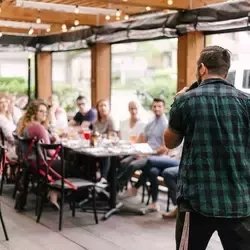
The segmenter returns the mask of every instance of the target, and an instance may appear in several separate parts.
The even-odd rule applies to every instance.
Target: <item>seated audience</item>
[[[130,118],[121,122],[120,125],[120,136],[121,140],[128,141],[132,142],[132,143],[137,141],[140,140],[140,136],[143,136],[145,125],[145,123],[140,119],[139,112],[139,104],[134,101],[131,101],[128,105],[128,109],[130,114]]]
[[[36,100],[31,102],[26,111],[24,115],[20,121],[17,130],[17,135],[21,136],[25,138],[35,138],[42,141],[46,144],[51,144],[50,136],[48,130],[48,108],[46,103],[41,100]],[[55,192],[50,192],[48,195],[52,203],[55,207],[60,208],[57,202],[57,198],[58,194]],[[53,161],[52,168],[60,174],[61,167],[58,161]],[[32,151],[29,157],[31,164],[36,166],[35,156],[35,152]],[[53,152],[55,151],[49,150],[47,155],[51,156],[55,153]],[[22,150],[26,151],[26,148]]]
[[[67,128],[68,126],[68,121],[67,114],[65,110],[59,106],[59,101],[57,96],[55,95],[54,95],[49,98],[49,101],[50,105],[49,112],[50,130],[52,134],[56,133],[56,130],[61,129],[63,130]]]
[[[177,178],[182,150],[182,145],[177,148],[173,150],[168,150],[166,154],[161,156],[154,156],[148,157],[148,162],[144,169],[144,173],[151,183],[151,187],[152,203],[146,208],[145,213],[159,211],[161,206],[157,203],[158,199],[158,176],[162,176],[165,184],[168,188],[168,194],[172,202],[175,207],[177,205],[176,198],[176,192]],[[177,209],[170,213],[164,213],[163,218],[173,217],[176,216]]]
[[[7,157],[10,159],[15,159],[16,157],[15,149],[14,144],[13,132],[16,130],[16,126],[10,116],[8,110],[9,112],[9,102],[7,97],[3,95],[3,96],[0,97],[0,127],[2,130],[4,136],[5,142],[5,146],[6,146],[8,150],[7,153]]]
[[[9,111],[12,117],[14,124],[16,124],[17,125],[19,121],[22,116],[22,111],[18,106],[17,108],[16,101],[16,96],[14,95],[9,95]]]
[[[91,108],[90,104],[86,97],[80,95],[76,100],[76,103],[79,109],[79,110],[74,117],[69,123],[69,126],[80,126],[84,128],[88,128],[91,127],[96,120],[96,112],[95,110]]]
[[[114,121],[110,115],[110,106],[108,101],[106,100],[99,100],[96,106],[97,114],[97,119],[93,126],[94,130],[96,131],[100,134],[108,134],[112,132],[116,132],[119,130],[116,126]],[[100,168],[101,175],[100,184],[107,184],[107,180],[110,166],[110,160],[109,156],[104,158],[100,158],[99,160]]]
[[[96,106],[97,114],[97,119],[94,124],[93,127],[95,130],[101,134],[107,134],[110,132],[118,132],[119,128],[117,127],[115,122],[113,118],[111,117],[110,112],[110,105],[108,100],[99,100]]]
[[[167,128],[168,124],[166,117],[164,113],[165,105],[165,101],[161,99],[155,98],[152,104],[152,110],[155,115],[154,119],[146,125],[144,132],[144,136],[140,142],[148,143],[151,148],[156,151],[158,155],[165,153],[166,147],[162,145],[163,139],[163,134],[165,129]],[[119,188],[122,189],[127,183],[131,178],[133,174],[136,170],[143,170],[143,169],[147,162],[147,157],[143,156],[137,156],[136,158],[131,156],[132,157],[127,157],[121,161],[120,167],[118,175]],[[135,186],[127,191],[131,194],[136,195],[138,189],[145,181],[144,175],[142,174],[139,179]]]

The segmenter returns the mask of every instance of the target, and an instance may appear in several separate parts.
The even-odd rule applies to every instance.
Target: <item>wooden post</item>
[[[48,52],[41,52],[36,55],[36,97],[39,98],[44,99],[48,99],[52,94],[52,54]]]
[[[204,47],[205,43],[204,35],[201,33],[196,31],[187,34],[178,38],[178,54],[177,59],[178,63],[178,74],[177,91],[181,90],[183,88],[192,84],[196,79],[197,61],[199,57],[200,53]]]
[[[111,45],[109,44],[99,44],[97,43],[91,50],[91,66],[92,64],[91,73],[91,96],[92,106],[94,107],[98,101],[98,100],[102,99],[106,99],[110,100],[111,94]]]

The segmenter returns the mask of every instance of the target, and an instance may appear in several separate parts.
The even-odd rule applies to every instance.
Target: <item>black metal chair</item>
[[[2,175],[0,187],[0,195],[2,195],[3,188],[5,180],[7,182],[8,177],[8,173],[7,172],[9,166],[10,168],[10,176],[13,177],[15,176],[16,169],[18,165],[18,162],[16,161],[10,160],[7,155],[7,153],[8,149],[6,148],[5,137],[3,132],[1,128],[0,129],[0,137],[1,145],[3,146],[4,150],[3,155],[4,153],[4,155],[3,159],[1,163],[2,171]]]
[[[9,240],[7,232],[3,218],[1,209],[1,205],[0,208],[0,219],[2,226],[4,232],[5,238],[7,241]],[[2,165],[2,166],[4,170],[3,163],[4,165],[5,156],[5,152],[6,152],[4,147],[2,146],[4,145],[0,145],[0,162]],[[3,181],[1,181],[1,188],[2,190]]]
[[[44,157],[38,162],[41,163],[39,167],[39,172],[44,171],[44,181],[40,184],[43,185],[41,195],[39,198],[39,206],[38,210],[37,223],[39,223],[43,210],[45,199],[46,201],[47,190],[53,190],[59,192],[61,196],[60,197],[59,225],[59,232],[62,229],[63,213],[65,194],[71,192],[71,204],[72,216],[75,217],[75,203],[76,193],[82,190],[87,189],[92,191],[93,204],[93,208],[94,216],[96,224],[98,224],[98,219],[96,210],[95,183],[83,179],[75,178],[65,178],[65,170],[64,153],[64,149],[62,144],[38,144],[39,150],[39,156]],[[57,173],[52,167],[52,164],[55,159],[60,162],[60,166],[61,174]],[[48,157],[49,150],[53,150],[54,152],[53,157],[52,155],[50,160]],[[56,176],[57,180],[55,181],[51,178],[55,178]]]
[[[36,145],[37,145],[37,138],[25,138],[16,136],[17,144],[18,148],[19,166],[16,176],[16,180],[14,189],[13,194],[13,199],[16,198],[16,202],[15,209],[21,210],[25,207],[28,191],[29,183],[32,182],[33,190],[37,190],[38,185],[40,176],[37,170],[38,162],[38,154]],[[36,197],[36,212],[37,214],[38,202],[38,197]],[[31,157],[32,152],[34,157]]]

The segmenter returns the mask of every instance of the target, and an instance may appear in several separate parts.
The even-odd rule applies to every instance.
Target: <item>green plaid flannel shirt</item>
[[[250,216],[250,96],[238,90],[232,85],[226,81],[219,79],[209,79],[202,82],[200,86],[178,97],[172,106],[170,113],[169,127],[173,132],[178,133],[184,136],[184,144],[178,181],[178,200],[188,202],[194,210],[206,216],[228,218],[236,218]]]

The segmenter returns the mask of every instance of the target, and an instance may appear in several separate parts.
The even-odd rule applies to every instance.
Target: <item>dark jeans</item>
[[[212,235],[216,231],[217,231],[224,249],[225,250],[250,250],[250,217],[241,218],[237,219],[224,218],[206,217],[195,212],[190,212],[189,234],[186,234],[189,236],[188,243],[188,250],[205,250]],[[185,220],[185,212],[181,212],[178,208],[178,212],[176,224],[176,250],[184,250],[180,249],[180,245],[182,237],[183,228]]]
[[[147,162],[147,158],[142,158],[138,159],[137,160],[135,156],[129,156],[120,161],[120,165],[120,169],[119,169],[117,178],[119,183],[119,188],[122,189],[128,182],[131,178],[134,172],[138,170],[142,170],[145,166]],[[142,184],[144,180],[142,174],[136,184],[137,189],[141,184]]]
[[[158,176],[160,176],[161,175],[164,179],[165,185],[168,187],[169,191],[169,196],[171,199],[174,205],[176,205],[176,195],[177,189],[176,189],[179,166],[180,161],[175,159],[173,159],[167,156],[151,156],[153,157],[148,157],[148,161],[146,166],[144,169],[144,174],[149,178],[151,185],[152,198],[153,202],[157,202],[158,196]]]
[[[101,158],[98,160],[99,162],[101,177],[105,178],[107,181],[108,177],[108,176],[110,168],[110,157],[103,157],[105,158]]]

